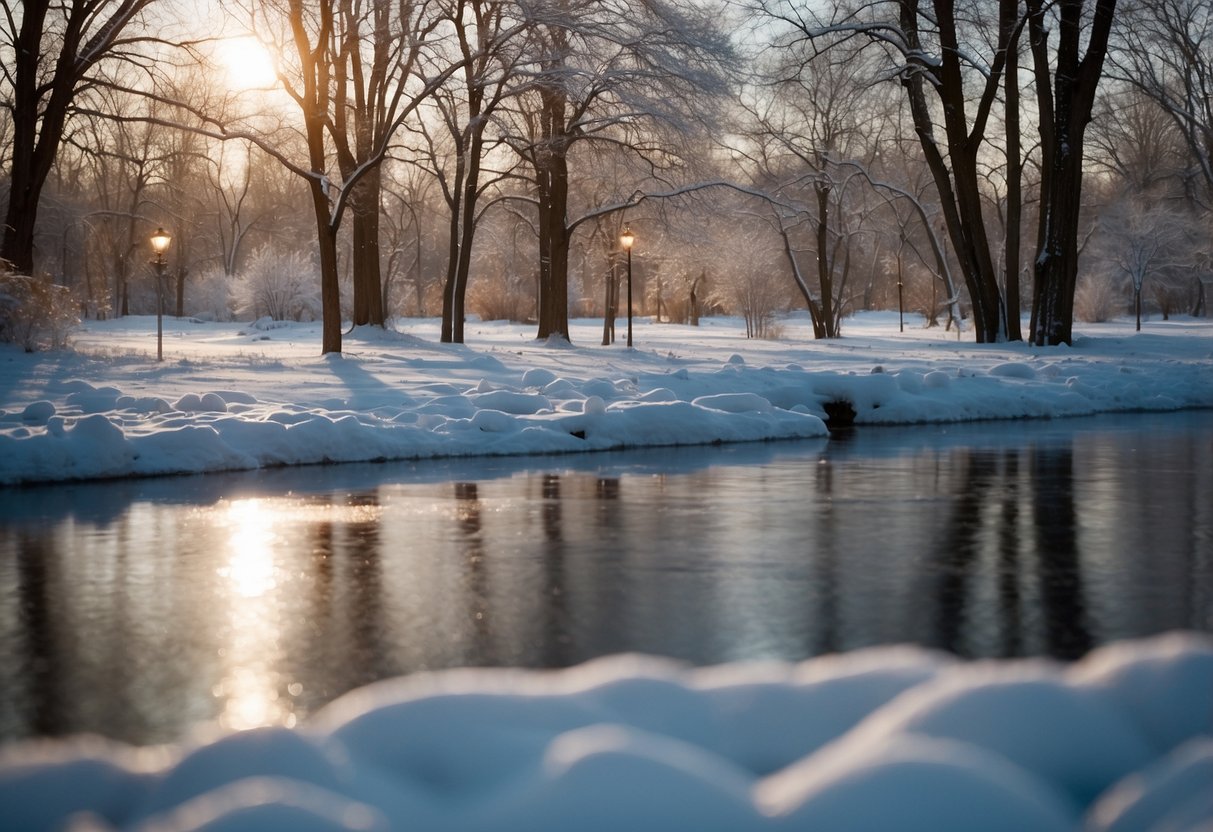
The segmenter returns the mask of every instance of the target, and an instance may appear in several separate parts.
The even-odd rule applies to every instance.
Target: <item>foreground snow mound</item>
[[[184,749],[134,749],[94,739],[15,745],[0,755],[0,816],[11,829],[238,830],[580,830],[925,830],[1207,830],[1213,817],[1213,639],[1176,634],[1105,648],[1070,667],[1038,661],[962,663],[918,648],[878,648],[788,665],[766,664],[697,669],[639,656],[613,657],[564,671],[460,670],[420,675],[371,685],[334,701],[303,729],[262,728]]]

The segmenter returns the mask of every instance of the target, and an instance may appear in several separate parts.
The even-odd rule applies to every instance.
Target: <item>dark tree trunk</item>
[[[567,212],[569,183],[567,160],[568,140],[565,134],[566,94],[557,88],[545,88],[542,92],[540,145],[536,152],[536,180],[538,197],[539,253],[539,283],[538,338],[543,339],[555,334],[569,340],[567,273],[570,236],[567,226]]]
[[[77,78],[72,69],[81,36],[80,21],[70,24],[65,32],[50,95],[43,111],[39,130],[39,109],[41,101],[38,72],[39,59],[43,52],[43,32],[50,3],[46,0],[30,0],[23,4],[23,16],[14,51],[12,118],[12,152],[9,195],[0,260],[7,261],[18,274],[32,275],[34,267],[34,236],[40,196],[56,156]]]
[[[1081,206],[1082,171],[1085,129],[1090,120],[1096,89],[1102,71],[1116,0],[1097,0],[1092,26],[1083,28],[1083,0],[1061,0],[1046,7],[1043,0],[1027,0],[1028,20],[1040,116],[1042,156],[1042,179],[1038,251],[1034,266],[1034,298],[1031,328],[1031,341],[1038,346],[1072,343],[1073,308],[1078,266],[1078,231]],[[1055,71],[1051,65],[1048,47],[1049,26],[1046,17],[1053,8],[1060,19]],[[1079,51],[1085,39],[1086,55],[1080,58]]]
[[[319,184],[311,184],[312,199],[317,225],[321,280],[322,354],[342,352],[342,319],[341,315],[336,233],[330,221],[328,201]]]
[[[34,269],[34,240],[40,197],[62,141],[68,111],[83,78],[97,61],[112,54],[111,49],[132,19],[154,0],[125,0],[121,2],[73,2],[52,4],[49,0],[25,0],[20,5],[20,23],[13,45],[12,66],[6,69],[12,80],[12,141],[9,197],[0,251],[0,260],[7,261],[18,273],[30,275]],[[39,76],[39,67],[51,47],[56,47],[53,75],[48,79]],[[47,16],[53,5],[58,17],[48,25]]]
[[[456,181],[456,198],[451,205],[450,240],[446,283],[444,287],[442,333],[442,342],[465,343],[464,327],[466,314],[466,294],[470,276],[471,257],[476,227],[476,214],[480,189],[479,178],[483,148],[482,127],[475,127],[468,146],[468,152],[461,155]]]
[[[380,171],[377,167],[366,173],[358,183],[351,203],[352,213],[352,228],[353,324],[358,325],[370,325],[381,326],[385,325],[379,243],[380,237]]]
[[[341,311],[337,253],[337,231],[339,217],[334,217],[331,211],[329,192],[331,185],[327,176],[325,132],[330,100],[330,76],[325,54],[333,28],[332,7],[325,3],[320,3],[320,26],[314,47],[310,44],[301,0],[290,0],[289,17],[294,44],[301,64],[302,90],[296,98],[303,116],[311,175],[307,179],[316,225],[321,277],[322,354],[340,353],[342,349]]]
[[[928,61],[919,36],[920,0],[900,0],[901,24],[907,38],[906,54],[911,70],[901,75],[908,97],[916,132],[939,196],[945,221],[969,293],[977,342],[995,342],[1005,338],[1005,312],[985,224],[978,160],[990,108],[1015,30],[1004,23],[1015,18],[1007,11],[1017,0],[1000,0],[1001,21],[997,54],[988,74],[987,83],[970,124],[953,0],[934,0],[931,18],[938,29],[941,51],[938,66]],[[936,81],[932,87],[942,107],[946,157],[935,134],[936,115],[927,98],[927,78]]]
[[[1022,341],[1019,269],[1020,265],[1020,239],[1022,223],[1022,180],[1020,99],[1018,75],[1018,42],[1009,44],[1005,79],[1007,187],[1007,199],[1005,233],[1005,274],[1006,336],[1008,341]]]
[[[838,337],[833,323],[834,317],[833,303],[834,299],[833,274],[833,267],[828,254],[828,233],[830,185],[828,182],[816,182],[814,188],[818,205],[818,213],[816,227],[817,265],[819,286],[821,293],[820,307],[817,312],[826,338]]]
[[[184,317],[184,295],[186,278],[188,274],[188,269],[183,266],[179,266],[176,271],[175,278],[176,287],[175,298],[175,317],[180,318]]]

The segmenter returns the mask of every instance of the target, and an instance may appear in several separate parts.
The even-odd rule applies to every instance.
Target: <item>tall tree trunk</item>
[[[469,281],[472,250],[476,228],[476,214],[480,192],[479,180],[483,150],[483,122],[477,122],[472,126],[466,153],[460,154],[451,204],[450,240],[446,283],[444,287],[442,337],[443,342],[464,343],[464,333],[466,294]],[[477,113],[479,104],[474,101],[473,106]]]
[[[381,326],[385,325],[379,243],[380,239],[380,195],[381,179],[380,168],[376,168],[366,173],[358,183],[351,205],[352,211],[352,228],[353,324],[358,325],[370,325]]]
[[[11,33],[12,65],[5,68],[13,85],[11,102],[12,138],[9,197],[0,249],[0,260],[7,261],[18,273],[30,275],[34,269],[34,237],[41,194],[56,158],[64,133],[68,110],[82,80],[97,61],[113,54],[112,50],[128,25],[152,0],[125,0],[119,3],[77,1],[51,4],[50,0],[24,0],[19,5],[19,31],[12,32],[15,22],[10,15],[6,32]],[[49,80],[39,74],[39,67],[54,64],[54,71]],[[47,15],[53,7],[57,16],[48,27]]]
[[[938,28],[941,51],[938,66],[928,61],[919,36],[920,0],[900,0],[901,26],[907,37],[906,56],[913,70],[902,73],[902,83],[907,92],[914,126],[939,195],[945,223],[969,293],[977,342],[995,342],[1005,338],[1005,312],[986,232],[977,156],[983,142],[989,104],[996,89],[988,87],[977,107],[977,114],[970,127],[953,0],[934,0],[931,18]],[[927,101],[926,86],[930,77],[942,108],[947,157],[942,153],[935,133],[936,113]],[[989,72],[994,81],[1002,71],[1006,52],[999,53]],[[1010,42],[1012,32],[1004,26],[999,31],[1000,46]],[[1015,0],[1001,0],[1004,9]]]
[[[1019,269],[1020,265],[1020,239],[1022,223],[1022,180],[1020,99],[1018,73],[1018,41],[1008,46],[1006,72],[1004,81],[1006,114],[1007,210],[1005,228],[1005,264],[1004,293],[1006,308],[1006,336],[1008,341],[1022,341]]]
[[[330,76],[326,52],[333,25],[331,4],[320,3],[320,27],[314,47],[309,40],[302,0],[289,0],[289,18],[294,44],[301,64],[302,90],[296,97],[302,113],[311,174],[307,179],[317,231],[321,278],[322,354],[340,353],[342,349],[341,312],[337,252],[337,237],[338,219],[331,212],[329,191],[332,187],[327,175],[325,131],[330,99]]]
[[[567,159],[568,139],[565,134],[567,97],[563,90],[547,87],[541,91],[541,125],[540,145],[536,152],[536,180],[538,195],[539,255],[540,259],[539,280],[538,338],[543,339],[556,334],[569,340],[567,270],[570,237],[567,225],[567,212],[569,184]]]
[[[819,285],[821,292],[821,299],[819,313],[825,337],[830,338],[838,337],[834,322],[834,308],[833,265],[828,253],[828,234],[830,183],[822,181],[813,184],[818,204],[818,213],[816,225],[817,264]]]
[[[9,195],[0,260],[7,261],[18,274],[33,275],[34,236],[41,193],[56,157],[75,83],[68,70],[74,62],[81,35],[79,22],[63,33],[63,44],[50,95],[43,111],[39,130],[39,111],[41,99],[40,80],[38,76],[39,60],[43,53],[43,32],[50,3],[46,0],[28,0],[23,5],[23,16],[14,51],[12,118],[13,129]]]
[[[328,199],[319,183],[312,183],[310,187],[315,218],[317,226],[321,277],[322,354],[342,352],[342,323],[337,252],[337,236],[330,219]]]
[[[1038,251],[1034,266],[1034,298],[1031,327],[1032,342],[1037,345],[1071,344],[1074,300],[1078,265],[1078,230],[1081,207],[1082,171],[1085,129],[1090,120],[1096,89],[1101,76],[1116,0],[1097,0],[1092,26],[1083,27],[1083,0],[1060,0],[1045,7],[1043,0],[1027,0],[1028,20],[1040,116],[1042,175]],[[1055,8],[1060,22],[1054,71],[1049,56],[1047,14]],[[1085,40],[1087,54],[1080,58],[1079,51]]]

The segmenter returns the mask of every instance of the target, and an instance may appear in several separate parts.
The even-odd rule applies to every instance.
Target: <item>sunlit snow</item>
[[[90,324],[76,337],[77,353],[26,354],[7,346],[0,354],[0,484],[243,469],[312,463],[463,456],[535,454],[824,436],[829,403],[846,402],[860,425],[1075,416],[1102,412],[1213,407],[1213,324],[1198,319],[1150,323],[1143,334],[1117,324],[1079,329],[1073,347],[1038,348],[1022,343],[983,346],[912,318],[905,334],[897,332],[897,317],[884,312],[846,321],[841,341],[813,341],[806,319],[789,320],[783,341],[748,341],[738,319],[706,319],[702,327],[640,324],[634,349],[600,345],[601,322],[581,321],[574,326],[573,341],[535,341],[531,326],[470,322],[466,345],[438,344],[435,321],[401,321],[390,331],[362,327],[346,337],[344,354],[319,356],[319,325],[262,321],[246,325],[168,319],[164,363],[155,362],[154,319],[134,317]]]

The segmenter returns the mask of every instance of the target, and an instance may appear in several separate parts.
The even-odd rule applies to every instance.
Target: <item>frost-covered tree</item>
[[[494,152],[503,139],[492,127],[500,108],[521,89],[520,67],[530,58],[525,49],[528,31],[524,9],[512,0],[442,0],[441,13],[454,35],[448,46],[461,68],[434,95],[414,128],[422,144],[417,160],[431,170],[448,208],[447,263],[443,294],[441,341],[462,343],[464,339],[464,309],[472,262],[473,243],[483,210],[481,197],[510,173],[512,157]],[[486,158],[496,163],[486,168]]]
[[[1007,306],[999,282],[994,234],[986,215],[986,197],[982,185],[988,153],[1001,149],[1005,155],[1011,189],[1021,168],[1018,69],[1021,52],[1028,53],[1036,103],[1032,115],[1040,133],[1040,217],[1034,271],[1032,340],[1051,344],[1070,342],[1078,250],[1078,230],[1085,136],[1103,66],[1116,0],[973,0],[886,0],[856,5],[832,4],[821,12],[796,0],[748,0],[749,6],[774,29],[773,44],[778,49],[801,49],[806,42],[825,49],[859,40],[881,51],[886,61],[885,76],[898,81],[903,87],[920,148],[932,173],[949,236],[969,294],[978,341],[996,341],[1009,337]],[[992,115],[1004,103],[1001,136]],[[1018,234],[1016,222],[1007,224],[1008,234]],[[1008,256],[1007,275],[1018,269]]]
[[[518,99],[515,128],[510,140],[531,169],[539,244],[539,286],[538,337],[568,336],[568,281],[570,241],[577,224],[591,221],[591,211],[570,220],[570,169],[579,162],[592,165],[595,153],[573,154],[588,144],[617,148],[637,157],[654,180],[670,182],[679,166],[681,140],[701,126],[712,111],[711,96],[727,91],[728,70],[734,55],[717,3],[686,0],[640,0],[626,4],[596,0],[552,0],[528,4],[533,40],[528,91]]]
[[[314,320],[322,314],[322,304],[317,292],[319,284],[315,260],[299,251],[282,252],[271,246],[263,246],[253,253],[231,289],[237,314],[254,319],[268,317],[280,321],[288,320],[301,321]]]

